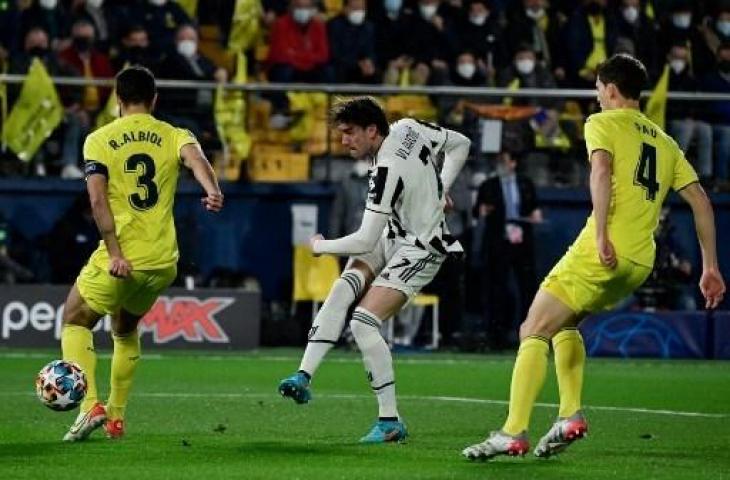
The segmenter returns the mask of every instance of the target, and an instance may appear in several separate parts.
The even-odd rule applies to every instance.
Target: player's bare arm
[[[611,197],[612,157],[610,153],[601,149],[591,152],[590,189],[596,228],[597,247],[601,263],[610,268],[615,268],[617,263],[616,253],[613,245],[610,240],[608,233],[607,223]]]
[[[223,196],[214,171],[204,154],[199,144],[187,144],[181,148],[181,155],[184,165],[191,170],[198,183],[202,186],[206,193],[206,197],[202,198],[201,202],[209,212],[219,212],[223,207]]]
[[[703,270],[699,285],[701,291],[706,301],[705,308],[714,309],[722,302],[726,288],[718,266],[716,243],[716,234],[713,209],[711,203],[704,190],[699,183],[692,183],[679,191],[680,195],[690,206],[692,210],[697,234],[701,249]]]
[[[120,278],[126,278],[132,270],[132,266],[124,257],[116,234],[115,223],[108,200],[108,183],[106,177],[100,174],[91,174],[87,180],[87,189],[89,194],[91,207],[94,220],[105,244],[110,257],[109,272],[112,276]]]

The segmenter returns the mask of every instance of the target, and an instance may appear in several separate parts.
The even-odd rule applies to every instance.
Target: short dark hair
[[[333,124],[344,123],[349,123],[365,128],[371,125],[375,125],[379,133],[383,136],[387,136],[389,132],[389,125],[384,110],[376,100],[370,96],[361,96],[339,101],[332,107],[331,116]]]
[[[122,103],[127,104],[144,104],[150,107],[156,94],[155,78],[151,71],[145,67],[138,65],[134,65],[125,68],[117,74],[115,87],[117,96]]]
[[[597,76],[599,80],[605,84],[613,83],[625,98],[630,99],[639,100],[642,89],[644,88],[648,81],[648,75],[645,66],[637,59],[630,55],[624,53],[615,54],[597,67]]]

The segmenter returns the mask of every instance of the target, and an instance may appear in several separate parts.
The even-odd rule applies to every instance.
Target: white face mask
[[[672,15],[672,22],[675,27],[681,29],[686,29],[690,26],[692,19],[692,13],[680,13]]]
[[[672,70],[675,74],[679,74],[681,72],[685,69],[687,63],[685,60],[681,59],[674,59],[670,60],[669,65]]]
[[[99,9],[103,5],[104,1],[105,0],[86,0],[86,5],[94,9]]]
[[[516,61],[515,65],[518,72],[524,75],[528,75],[532,73],[535,67],[535,61],[528,58],[523,58],[525,59],[520,59]]]
[[[534,20],[538,20],[542,18],[545,14],[545,9],[541,7],[537,9],[526,9],[525,12],[528,17]]]
[[[477,26],[481,26],[485,24],[488,17],[488,15],[486,14],[482,14],[480,15],[471,15],[470,14],[469,19],[471,23]]]
[[[315,12],[313,8],[295,8],[292,13],[293,18],[295,22],[301,25],[307,24],[311,19],[314,16]]]
[[[476,71],[476,65],[473,63],[459,63],[457,66],[457,73],[463,78],[467,79],[471,79],[474,75]]]
[[[718,20],[716,23],[716,27],[718,31],[719,32],[724,36],[726,37],[730,37],[730,21],[728,20]]]
[[[628,23],[632,24],[636,22],[639,16],[639,9],[633,6],[630,6],[623,9],[622,12],[624,18]]]
[[[426,5],[420,4],[419,8],[421,15],[425,20],[431,20],[437,12],[438,6],[434,4]]]
[[[44,9],[48,10],[52,10],[56,8],[58,4],[58,0],[39,0],[39,5]]]
[[[356,25],[360,25],[364,22],[366,15],[366,14],[365,10],[354,10],[348,13],[348,19],[352,24]]]
[[[164,5],[167,1],[168,0],[149,0],[149,3],[155,6],[160,6]]]
[[[179,54],[183,56],[188,58],[192,57],[196,54],[197,50],[197,43],[192,40],[181,40],[177,45],[177,50]]]

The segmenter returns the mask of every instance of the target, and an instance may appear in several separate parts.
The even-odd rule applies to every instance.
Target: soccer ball
[[[43,367],[36,378],[36,392],[39,399],[46,407],[56,411],[67,411],[77,408],[87,393],[87,384],[86,375],[76,363],[60,360],[55,360]]]

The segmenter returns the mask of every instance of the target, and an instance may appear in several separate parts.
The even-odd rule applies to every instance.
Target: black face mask
[[[147,52],[147,48],[139,46],[133,46],[127,48],[128,55],[131,60],[139,60],[145,58]]]
[[[48,51],[48,49],[43,47],[33,47],[28,50],[28,54],[31,56],[36,57],[45,57]]]
[[[585,11],[590,15],[594,16],[603,13],[603,7],[597,3],[593,2],[589,3],[585,6]]]
[[[73,37],[73,44],[77,51],[82,52],[86,52],[91,49],[92,43],[91,39],[87,37]]]
[[[730,73],[730,60],[723,60],[718,63],[718,68],[720,72],[725,73],[725,74]]]

